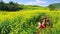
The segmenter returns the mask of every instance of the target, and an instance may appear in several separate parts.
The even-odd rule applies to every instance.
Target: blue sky
[[[44,6],[48,6],[50,4],[55,3],[59,3],[60,1],[60,0],[2,0],[7,3],[10,1],[16,2],[20,4],[29,5],[37,5]]]

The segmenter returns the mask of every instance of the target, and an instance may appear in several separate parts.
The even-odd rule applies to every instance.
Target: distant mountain
[[[54,4],[50,4],[48,7],[52,10],[60,10],[60,3],[52,3]]]

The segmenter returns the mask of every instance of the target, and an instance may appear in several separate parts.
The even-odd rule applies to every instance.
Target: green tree
[[[20,7],[21,6],[17,3],[13,3],[15,2],[11,1],[8,3],[0,2],[0,10],[7,11],[16,11],[24,9],[23,8],[22,6]]]

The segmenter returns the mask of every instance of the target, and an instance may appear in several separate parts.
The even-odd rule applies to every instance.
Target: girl
[[[50,20],[48,16],[46,19],[46,25],[49,26],[50,26]]]
[[[43,19],[41,24],[39,28],[44,29],[42,28],[46,28],[46,19],[47,18]]]

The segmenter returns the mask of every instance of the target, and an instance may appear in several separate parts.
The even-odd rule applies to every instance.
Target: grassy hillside
[[[48,7],[44,7],[35,5],[22,5],[21,3],[20,7],[25,9],[22,10],[48,10],[49,8]]]
[[[38,23],[40,18],[41,19],[47,16],[49,16],[51,21],[52,24],[53,22],[53,28],[49,29],[51,28],[48,27],[42,30],[40,30],[40,33],[43,34],[43,33],[46,34],[58,34],[56,33],[60,34],[60,26],[59,28],[60,24],[60,10],[56,11],[44,10],[40,10],[34,9],[36,10],[24,10],[13,12],[4,12],[6,11],[2,12],[1,10],[0,15],[0,34],[34,34],[32,33],[38,30],[36,24],[37,26],[37,21]],[[52,29],[52,30],[51,31],[51,29]]]

